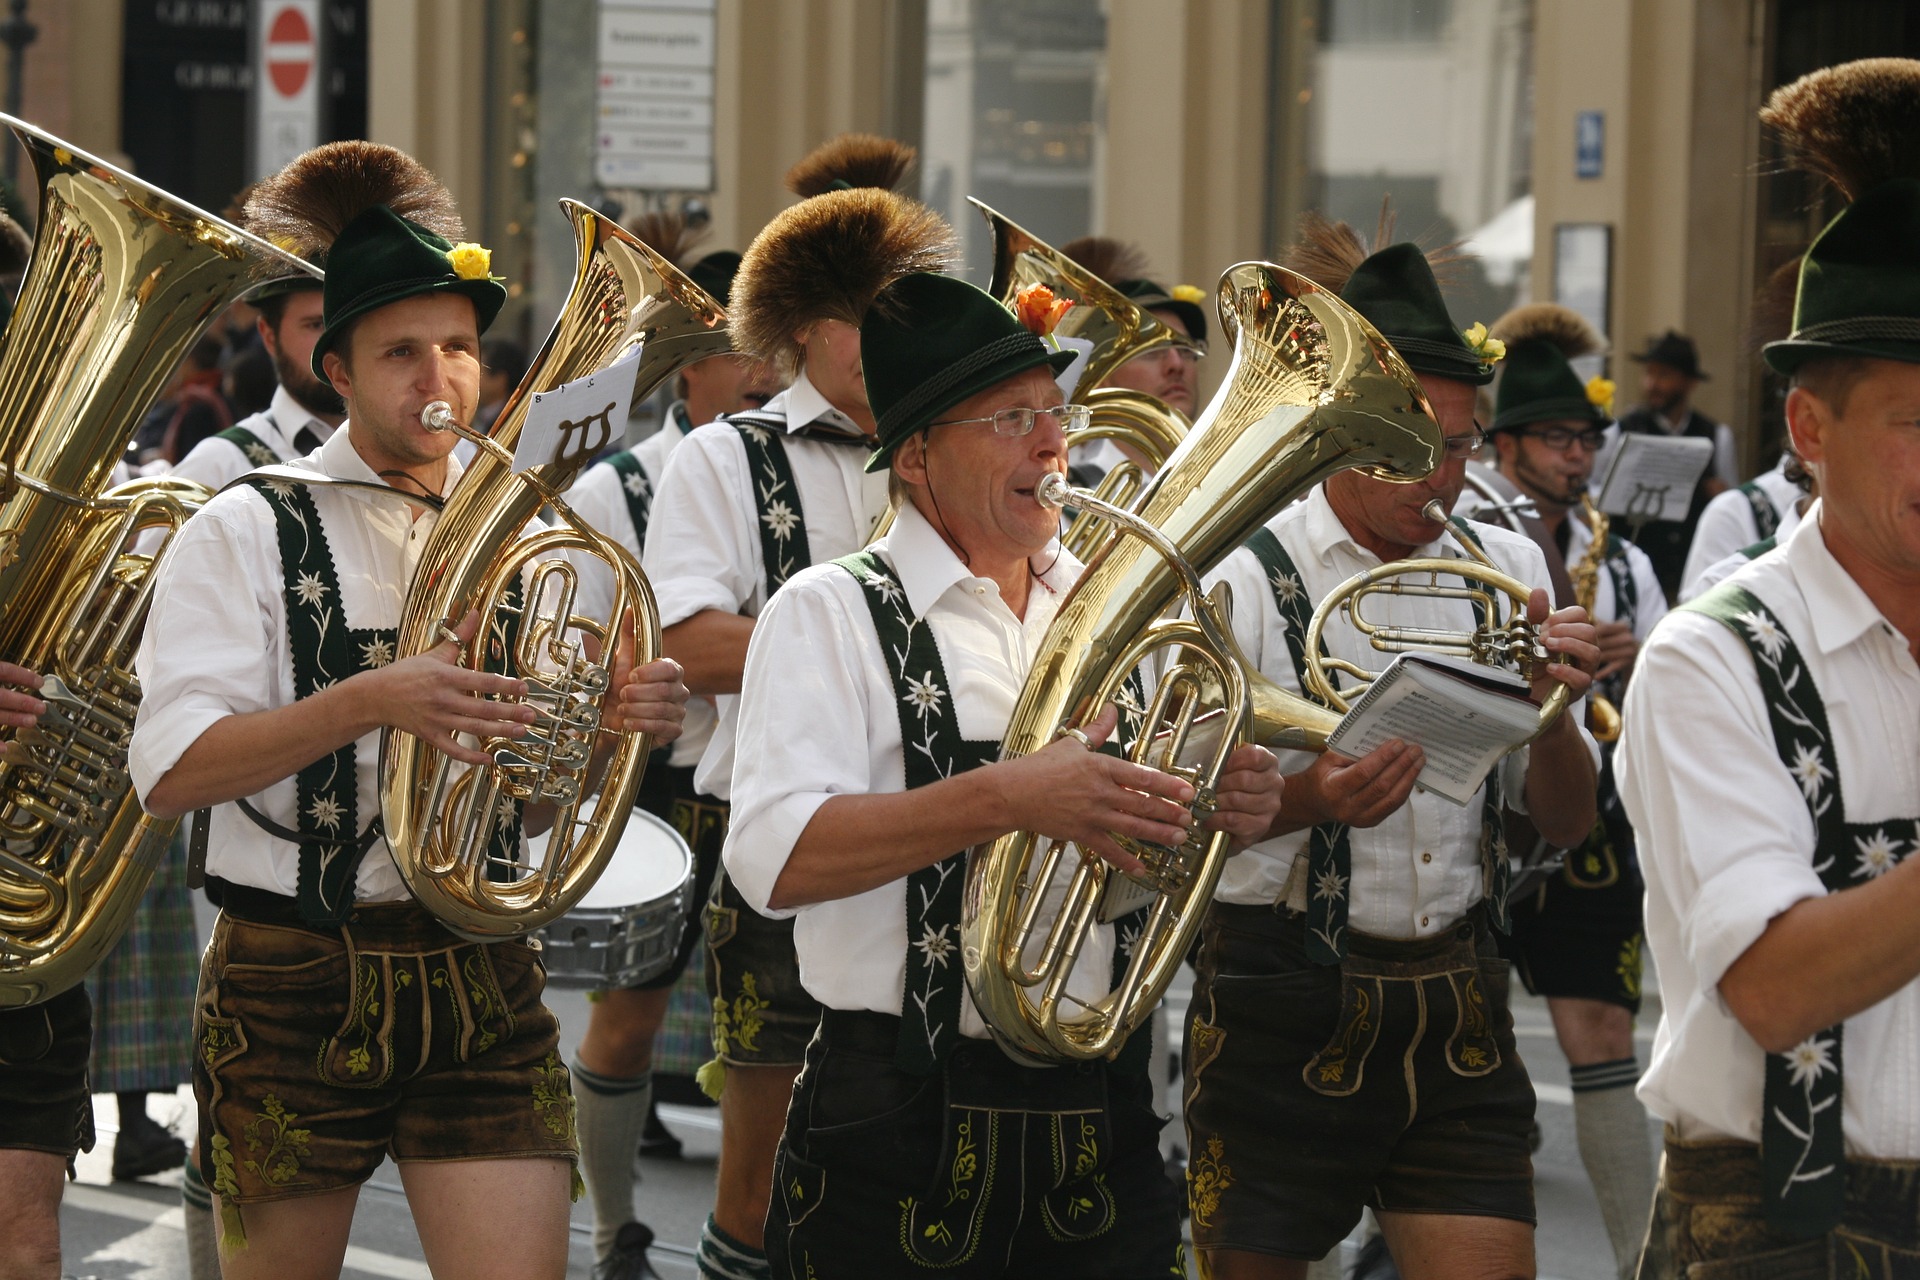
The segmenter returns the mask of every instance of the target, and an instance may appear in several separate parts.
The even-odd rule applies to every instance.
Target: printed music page
[[[533,393],[514,455],[515,473],[567,460],[572,453],[583,452],[587,462],[609,445],[624,438],[640,360],[646,344],[635,344],[606,368],[549,390]]]
[[[1686,517],[1697,482],[1712,461],[1714,445],[1710,440],[1692,437],[1668,437],[1626,432],[1620,436],[1595,501],[1600,511],[1637,522],[1652,520],[1677,521]]]
[[[1419,745],[1427,758],[1416,785],[1463,807],[1476,797],[1489,772],[1507,753],[1527,741],[1537,725],[1538,710],[1528,698],[1527,683],[1516,675],[1443,655],[1408,653],[1397,657],[1353,706],[1329,740],[1329,748],[1356,759],[1396,738]]]

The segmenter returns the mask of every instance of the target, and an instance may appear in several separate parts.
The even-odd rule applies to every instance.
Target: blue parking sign
[[[1580,179],[1593,179],[1601,177],[1603,169],[1604,147],[1604,114],[1600,111],[1583,111],[1578,113],[1576,120],[1576,177]]]

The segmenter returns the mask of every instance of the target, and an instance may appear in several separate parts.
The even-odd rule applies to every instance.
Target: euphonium
[[[979,200],[968,197],[989,223],[994,239],[994,267],[990,292],[1011,309],[1020,290],[1035,284],[1045,285],[1056,297],[1074,302],[1055,331],[1055,337],[1081,340],[1093,344],[1070,401],[1092,409],[1090,424],[1069,436],[1070,449],[1110,439],[1131,453],[1109,471],[1092,493],[1113,506],[1129,507],[1144,486],[1149,470],[1162,466],[1191,428],[1185,415],[1157,398],[1135,390],[1100,385],[1120,366],[1144,353],[1187,344],[1184,338],[1096,275]],[[1110,530],[1085,511],[1071,523],[1061,542],[1080,559],[1089,559]]]
[[[1332,473],[1358,465],[1407,481],[1429,474],[1442,457],[1443,438],[1413,372],[1377,331],[1331,292],[1270,263],[1244,263],[1221,277],[1218,311],[1235,351],[1226,382],[1129,512],[1056,483],[1045,487],[1054,504],[1079,501],[1114,518],[1120,535],[1108,541],[1066,598],[1039,649],[1003,742],[1004,757],[1027,755],[1094,717],[1140,663],[1160,649],[1177,651],[1130,752],[1135,760],[1179,773],[1196,784],[1195,817],[1210,813],[1216,779],[1231,751],[1248,740],[1306,745],[1330,732],[1339,717],[1310,701],[1252,680],[1234,648],[1223,601],[1199,594],[1199,576],[1216,565],[1289,501]],[[961,950],[973,999],[1004,1048],[1027,1061],[1091,1059],[1114,1053],[1154,1006],[1186,954],[1212,895],[1230,841],[1196,826],[1180,849],[1131,846],[1148,866],[1154,899],[1120,985],[1099,1001],[1075,1008],[1066,986],[1115,872],[1091,853],[1077,853],[1058,914],[1043,928],[1038,919],[1063,859],[1063,845],[1027,832],[1015,832],[970,852]],[[1183,762],[1190,741],[1210,740],[1197,767]],[[1164,617],[1184,595],[1191,620]],[[1223,710],[1201,730],[1194,721],[1202,708]]]
[[[586,205],[563,199],[580,251],[575,283],[551,334],[487,437],[470,432],[441,404],[429,405],[422,421],[432,429],[454,429],[478,447],[472,463],[456,484],[423,553],[404,609],[397,649],[402,658],[436,647],[470,610],[478,610],[483,624],[457,660],[525,679],[538,718],[524,737],[486,741],[493,764],[471,769],[411,734],[389,729],[381,742],[382,811],[387,841],[406,885],[450,930],[479,942],[519,936],[563,914],[594,884],[618,845],[651,744],[646,734],[621,734],[606,769],[594,822],[582,817],[590,762],[611,683],[611,652],[627,612],[634,616],[636,666],[660,654],[658,614],[644,576],[631,555],[572,514],[561,496],[577,474],[624,426],[610,420],[615,399],[636,402],[689,363],[729,350],[725,315],[717,303],[654,251]],[[514,458],[535,407],[546,394],[602,371],[629,381],[631,397],[605,393],[606,408],[559,425],[552,453],[517,471]],[[509,805],[554,805],[554,824],[539,865],[524,861],[517,842],[495,842],[494,829]],[[605,560],[615,579],[614,601],[605,617],[585,618],[573,612],[577,576],[570,555]],[[522,533],[544,505],[554,508],[563,523],[526,538]]]
[[[41,214],[31,260],[0,347],[0,656],[42,673],[48,711],[36,728],[0,739],[0,1007],[37,1003],[75,984],[115,944],[177,825],[145,817],[133,793],[125,759],[140,695],[132,661],[147,611],[154,557],[126,552],[133,535],[151,528],[176,529],[207,495],[203,487],[169,479],[139,480],[102,493],[129,435],[197,335],[246,291],[266,279],[315,271],[308,264],[21,121],[0,116],[32,157],[42,189]]]
[[[1610,531],[1610,518],[1593,503],[1591,495],[1583,491],[1581,495],[1581,515],[1588,522],[1592,538],[1582,558],[1568,569],[1576,603],[1592,617],[1597,597],[1599,571],[1605,560]],[[1588,725],[1596,740],[1607,743],[1617,740],[1621,731],[1620,713],[1612,701],[1595,691],[1588,701]]]

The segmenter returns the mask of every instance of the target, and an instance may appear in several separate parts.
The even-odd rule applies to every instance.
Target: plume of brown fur
[[[1394,243],[1397,220],[1390,196],[1383,198],[1371,245],[1347,222],[1336,222],[1313,210],[1303,214],[1296,242],[1289,248],[1281,264],[1337,294],[1344,289],[1352,274],[1370,256]],[[1425,251],[1425,257],[1438,282],[1445,285],[1459,276],[1460,268],[1473,256],[1460,250],[1458,240]]]
[[[1920,178],[1920,61],[1897,58],[1873,58],[1823,68],[1775,91],[1759,115],[1763,123],[1777,131],[1793,164],[1830,180],[1850,202],[1872,188],[1897,178]]]
[[[277,173],[257,183],[246,203],[244,228],[308,260],[320,262],[344,228],[365,211],[381,204],[451,241],[464,238],[464,226],[451,196],[435,176],[411,156],[389,146],[356,140],[324,144],[302,154]]]
[[[802,350],[794,335],[820,319],[837,319],[858,326],[883,287],[908,273],[950,271],[956,263],[957,237],[943,218],[919,202],[878,189],[859,188],[826,193],[797,203],[776,216],[749,245],[733,283],[728,310],[734,349],[775,362],[790,373],[798,367]]]
[[[1602,350],[1602,340],[1585,319],[1568,308],[1552,303],[1534,303],[1514,308],[1495,321],[1489,330],[1489,335],[1511,346],[1525,341],[1540,340],[1554,344],[1569,360]]]
[[[1059,247],[1062,254],[1109,284],[1118,286],[1119,282],[1149,278],[1152,273],[1144,252],[1131,243],[1107,236],[1083,236],[1070,241]]]
[[[707,237],[709,227],[691,228],[683,212],[676,210],[653,210],[639,214],[627,222],[626,229],[674,266],[684,269],[688,259],[687,255]]]
[[[905,143],[872,134],[846,133],[832,139],[818,147],[789,169],[785,179],[787,188],[804,199],[837,190],[835,184],[840,181],[853,188],[874,188],[893,191],[917,157],[916,149]]]
[[[1789,338],[1793,329],[1793,317],[1802,259],[1796,256],[1774,269],[1756,290],[1748,320],[1747,344],[1750,355],[1757,358],[1766,343]]]

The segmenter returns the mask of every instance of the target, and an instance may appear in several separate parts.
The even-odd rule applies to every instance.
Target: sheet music
[[[1527,741],[1537,722],[1537,707],[1514,692],[1496,692],[1448,673],[1438,664],[1422,663],[1422,655],[1402,655],[1382,673],[1329,738],[1329,748],[1357,759],[1397,738],[1420,746],[1426,755],[1418,786],[1463,807],[1477,795],[1489,772],[1507,752]]]
[[[1081,376],[1086,368],[1095,344],[1087,339],[1056,334],[1052,336],[1060,349],[1073,352],[1076,359],[1056,376],[1056,382],[1064,396],[1071,401]]]
[[[1686,518],[1697,483],[1713,460],[1713,441],[1694,437],[1669,437],[1635,433],[1622,433],[1596,498],[1596,505],[1605,513],[1635,521],[1656,520],[1674,521]]]
[[[547,391],[534,393],[514,453],[514,471],[523,472],[538,466],[563,462],[591,460],[625,431],[643,346],[637,343],[606,368]]]

